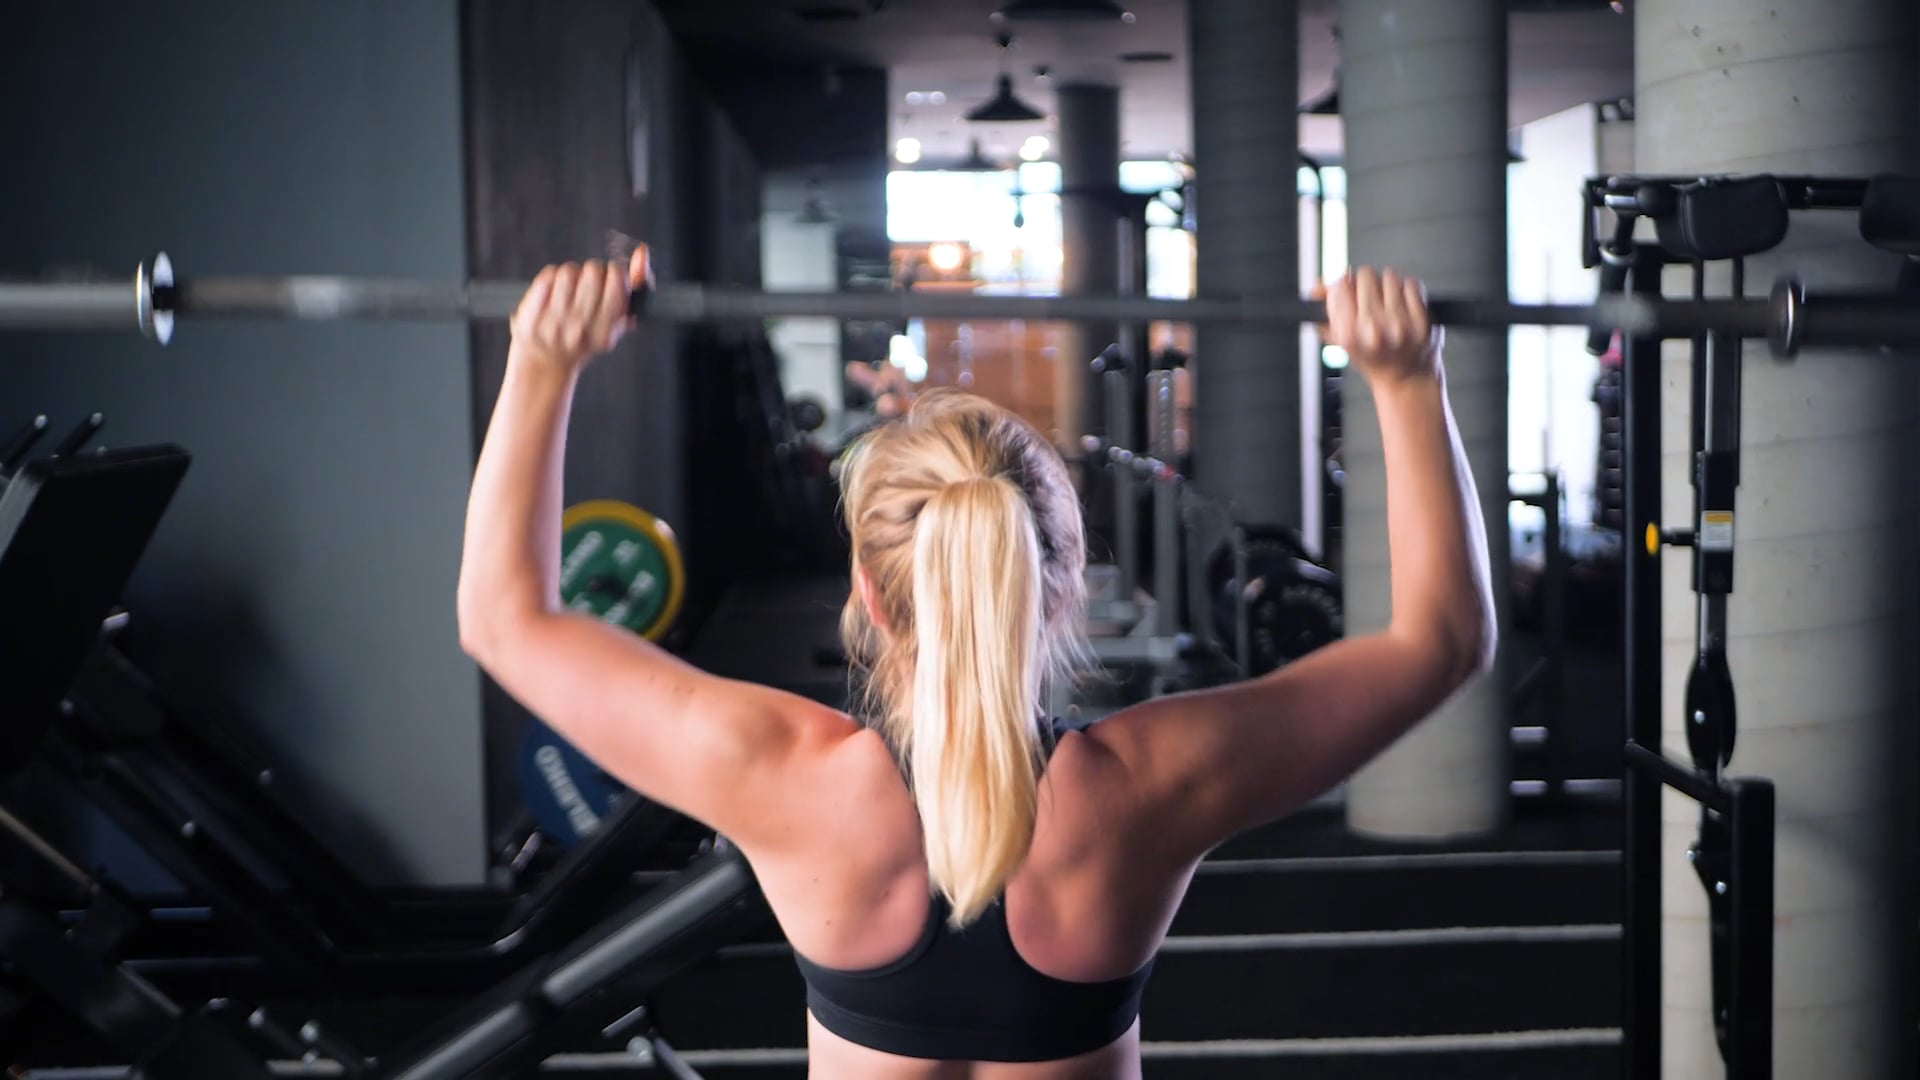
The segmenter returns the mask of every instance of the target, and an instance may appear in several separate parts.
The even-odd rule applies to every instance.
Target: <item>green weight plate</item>
[[[672,530],[658,518],[630,504],[609,500],[597,500],[570,507],[562,517],[560,596],[567,609],[588,614],[656,641],[671,628],[681,604],[685,583],[684,567]]]

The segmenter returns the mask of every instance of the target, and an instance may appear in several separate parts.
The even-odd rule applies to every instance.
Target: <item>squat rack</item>
[[[1627,1078],[1657,1075],[1662,1065],[1662,927],[1661,790],[1670,786],[1701,805],[1700,832],[1686,853],[1708,900],[1713,1025],[1729,1080],[1766,1080],[1772,1076],[1775,789],[1770,779],[1726,776],[1737,732],[1734,688],[1726,657],[1727,599],[1732,591],[1735,494],[1739,481],[1742,336],[1716,326],[1691,335],[1691,457],[1694,515],[1687,528],[1661,528],[1661,337],[1627,330],[1622,337],[1624,686],[1623,1068]],[[1585,188],[1584,263],[1601,268],[1602,290],[1657,299],[1665,266],[1691,266],[1693,297],[1704,297],[1706,263],[1731,262],[1733,297],[1744,291],[1744,258],[1772,249],[1785,237],[1791,211],[1828,208],[1860,211],[1862,237],[1877,246],[1909,254],[1916,238],[1901,236],[1892,207],[1920,195],[1913,180],[1754,176],[1748,177],[1620,177],[1589,180]],[[1697,611],[1695,656],[1683,695],[1690,765],[1674,761],[1662,752],[1661,553],[1662,546],[1691,548]],[[1655,223],[1657,241],[1635,240],[1635,226],[1642,217]],[[1598,238],[1602,209],[1618,215],[1611,240]],[[1599,352],[1605,339],[1596,335],[1589,350]],[[1895,296],[1911,310],[1916,298]]]

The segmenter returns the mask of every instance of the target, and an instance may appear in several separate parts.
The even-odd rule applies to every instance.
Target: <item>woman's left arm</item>
[[[845,720],[830,710],[768,688],[709,676],[632,633],[562,609],[558,601],[562,469],[570,403],[581,372],[592,357],[610,348],[627,326],[628,287],[618,270],[598,262],[547,268],[536,278],[515,315],[507,372],[479,457],[471,490],[458,593],[458,619],[462,646],[503,688],[611,774],[651,799],[691,815],[745,844],[781,827],[780,803],[789,796],[780,780],[802,754],[819,749]],[[636,252],[630,275],[644,273],[644,252]]]

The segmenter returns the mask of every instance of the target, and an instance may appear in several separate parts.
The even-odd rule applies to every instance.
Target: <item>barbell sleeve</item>
[[[84,283],[34,283],[0,282],[0,326],[15,329],[87,329],[138,330],[138,294],[126,284]]]

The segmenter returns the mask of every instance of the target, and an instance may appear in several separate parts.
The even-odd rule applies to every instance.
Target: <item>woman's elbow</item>
[[[1485,625],[1477,630],[1466,643],[1463,652],[1466,660],[1462,682],[1492,672],[1497,659],[1499,639],[1497,627],[1490,619]]]
[[[1497,620],[1490,603],[1474,616],[1463,619],[1448,634],[1456,687],[1492,671],[1498,656],[1499,636]]]
[[[497,605],[491,604],[474,596],[466,590],[462,590],[456,600],[456,620],[459,644],[464,654],[484,666],[490,657],[497,652],[501,638],[505,636],[505,621]]]
[[[483,622],[463,612],[457,618],[458,638],[461,650],[467,656],[477,662],[484,664],[486,656],[491,653],[496,635],[486,628]]]

